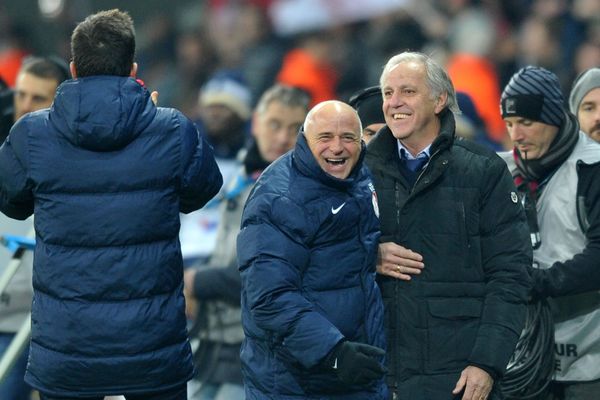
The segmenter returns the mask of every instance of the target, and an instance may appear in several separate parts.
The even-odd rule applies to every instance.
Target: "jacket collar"
[[[315,179],[327,186],[342,190],[350,189],[360,178],[360,173],[365,155],[366,149],[364,142],[361,142],[361,152],[356,164],[349,175],[346,179],[340,179],[326,173],[320,166],[314,157],[309,147],[305,137],[303,129],[301,129],[298,135],[297,142],[292,154],[293,163],[298,170],[304,175]]]

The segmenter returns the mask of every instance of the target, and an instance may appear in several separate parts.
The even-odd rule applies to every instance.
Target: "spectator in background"
[[[242,369],[247,399],[308,399],[387,400],[387,390],[383,381],[385,370],[382,365],[384,357],[383,308],[374,272],[379,232],[375,195],[369,174],[363,163],[365,145],[361,141],[361,123],[354,109],[340,101],[328,101],[319,104],[309,111],[294,149],[273,163],[260,177],[244,208],[240,233],[237,240],[238,263],[242,279],[242,320],[245,336],[241,351]]]
[[[243,164],[221,199],[219,207],[220,218],[215,249],[208,262],[188,268],[185,273],[186,304],[190,318],[198,318],[197,336],[200,340],[200,346],[195,355],[195,362],[199,373],[196,379],[202,383],[198,394],[193,394],[190,398],[201,400],[229,400],[244,399],[239,351],[244,336],[241,324],[240,303],[241,282],[236,259],[236,238],[239,231],[241,216],[246,200],[256,180],[267,166],[295,146],[297,135],[307,113],[310,97],[302,90],[278,84],[267,90],[259,100],[252,118],[252,135],[254,139],[249,146],[243,160]]]
[[[282,66],[276,78],[277,82],[301,88],[309,93],[312,99],[311,107],[322,101],[337,99],[336,86],[339,78],[331,59],[335,44],[331,33],[323,30],[301,34],[298,40],[298,45],[287,52],[284,57]]]
[[[569,103],[570,111],[577,117],[581,130],[597,142],[600,142],[600,68],[591,68],[580,75],[573,84],[569,98]]]
[[[498,75],[495,66],[490,59],[496,40],[496,29],[492,17],[484,8],[470,5],[463,10],[452,20],[449,33],[449,41],[452,53],[447,62],[448,73],[457,91],[463,92],[470,96],[478,113],[485,125],[485,132],[490,142],[503,145],[506,149],[510,148],[510,141],[507,135],[505,126],[498,112],[498,106],[501,88]]]
[[[54,98],[56,90],[60,83],[69,78],[69,74],[68,67],[65,62],[55,57],[29,57],[24,60],[22,67],[17,74],[13,97],[13,123],[26,113],[50,107]],[[3,141],[8,134],[11,125],[5,127],[6,132],[0,132],[0,139]]]
[[[15,91],[12,95],[12,106],[11,124],[27,113],[50,107],[54,98],[57,87],[69,77],[68,66],[64,61],[54,57],[30,57],[25,59],[17,75]],[[23,259],[21,266],[12,280],[0,303],[0,358],[31,311],[32,291],[31,277],[32,269],[32,260],[28,253]],[[17,360],[11,372],[4,382],[0,383],[0,399],[29,399],[31,392],[31,387],[24,382],[24,378],[28,356],[27,348]],[[3,228],[0,232],[15,235],[29,235],[33,229],[33,222],[31,218],[25,222],[5,221],[3,214],[0,218],[0,224]],[[2,267],[9,261],[2,256],[0,262]],[[2,143],[6,137],[1,137]]]
[[[479,114],[476,107],[471,98],[468,94],[457,90],[456,94],[457,104],[460,109],[461,113],[455,113],[456,127],[456,135],[463,138],[474,141],[496,151],[504,150],[503,149],[502,145],[492,140],[486,132],[485,124]]]
[[[92,14],[76,26],[71,37],[72,59],[70,70],[73,79],[62,84],[51,108],[27,114],[17,121],[0,151],[0,211],[15,219],[25,219],[35,211],[36,247],[34,258],[31,343],[25,381],[41,392],[41,400],[85,398],[97,400],[107,395],[123,394],[128,399],[186,400],[186,383],[193,375],[192,355],[187,334],[183,290],[183,270],[178,238],[179,212],[190,212],[204,205],[220,188],[222,180],[209,145],[200,137],[192,122],[177,110],[156,107],[149,93],[136,78],[134,23],[127,13],[115,9]]]
[[[375,135],[385,124],[385,120],[382,109],[383,101],[380,88],[379,86],[374,86],[359,91],[353,94],[349,99],[349,103],[357,112],[360,118],[363,127],[362,134],[362,138],[367,145]]]
[[[514,145],[513,151],[502,154],[512,173],[528,213],[535,268],[531,268],[534,283],[533,297],[553,297],[553,305],[556,357],[553,394],[555,399],[568,400],[596,400],[600,391],[600,342],[597,329],[600,324],[600,301],[597,291],[600,287],[600,274],[597,269],[600,255],[600,146],[579,130],[575,116],[567,111],[557,76],[542,67],[528,66],[516,72],[502,93],[501,112]]]
[[[526,267],[531,265],[531,252],[524,213],[516,197],[515,188],[506,166],[494,152],[468,140],[456,140],[454,112],[458,111],[452,82],[441,66],[424,54],[408,52],[393,56],[385,66],[380,81],[386,125],[368,145],[366,162],[372,173],[380,212],[381,240],[377,269],[385,307],[389,373],[387,382],[396,397],[415,400],[470,399],[498,399],[499,394],[494,385],[502,376],[524,326],[526,309],[525,304],[530,287]]]
[[[237,159],[238,153],[244,146],[250,135],[248,131],[252,107],[251,93],[241,75],[235,71],[219,71],[213,75],[209,81],[201,87],[199,94],[200,119],[196,121],[201,134],[213,146],[217,163],[224,179],[223,189],[219,197],[228,186],[239,169],[241,161]],[[186,267],[195,262],[207,261],[215,247],[220,215],[216,199],[202,209],[181,217],[181,228],[180,237],[183,255]]]
[[[241,75],[234,71],[218,71],[201,87],[199,95],[200,116],[199,126],[207,141],[213,146],[216,158],[233,159],[244,145],[248,136],[248,122],[251,115],[251,94]]]

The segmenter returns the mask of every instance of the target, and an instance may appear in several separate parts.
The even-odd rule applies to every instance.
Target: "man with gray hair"
[[[380,212],[381,236],[377,269],[386,311],[384,320],[387,334],[389,372],[387,381],[395,399],[428,400],[456,399],[475,400],[498,398],[497,383],[502,376],[523,328],[530,282],[526,269],[532,262],[524,211],[518,201],[514,185],[504,162],[493,152],[473,142],[455,138],[455,119],[453,114],[458,112],[455,91],[446,71],[431,58],[421,53],[406,52],[392,57],[386,65],[380,79],[386,125],[369,144],[366,161],[372,172]]]
[[[580,127],[580,129],[596,141],[600,143],[600,68],[595,67],[587,70],[578,77],[573,84],[569,100],[570,111],[577,117]]]

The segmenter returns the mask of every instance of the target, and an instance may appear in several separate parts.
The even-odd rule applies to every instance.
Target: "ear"
[[[138,67],[138,65],[135,61],[132,65],[130,73],[130,77],[135,78],[136,78]]]
[[[445,107],[447,103],[448,93],[444,92],[439,95],[439,96],[436,101],[436,105],[434,110],[435,114],[439,114]]]
[[[77,77],[76,69],[75,65],[73,61],[72,60],[69,64],[69,69],[73,79],[76,79]]]

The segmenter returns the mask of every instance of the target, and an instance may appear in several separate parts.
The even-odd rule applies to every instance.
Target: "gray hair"
[[[432,58],[422,53],[416,52],[403,52],[392,57],[387,63],[384,68],[380,78],[380,85],[383,91],[385,83],[390,72],[393,68],[402,63],[409,62],[415,62],[424,65],[426,73],[426,82],[431,92],[431,97],[436,100],[442,93],[447,93],[447,97],[445,106],[449,108],[454,114],[462,114],[457,104],[456,93],[453,84],[446,71]]]
[[[280,84],[275,84],[265,91],[257,103],[255,110],[258,114],[264,113],[270,104],[274,102],[278,102],[287,107],[291,108],[300,107],[306,111],[308,110],[311,99],[309,94],[305,91],[296,87],[288,86]]]

